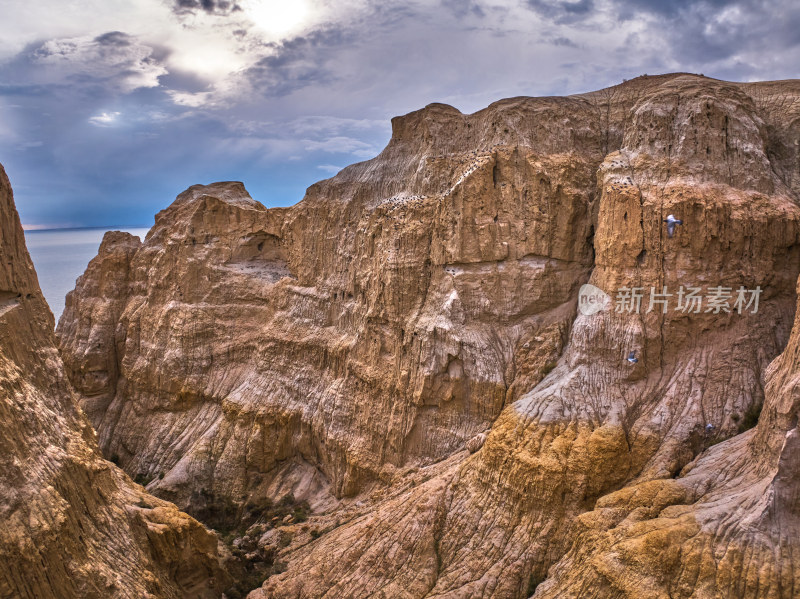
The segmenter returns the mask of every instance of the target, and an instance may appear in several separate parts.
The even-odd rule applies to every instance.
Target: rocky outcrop
[[[197,487],[228,497],[262,493],[285,460],[296,457],[319,468],[320,490],[337,497],[357,494],[386,469],[435,462],[449,455],[491,424],[517,389],[508,390],[518,367],[528,383],[540,380],[565,340],[579,285],[588,278],[591,254],[590,200],[594,170],[585,157],[539,157],[532,152],[511,148],[450,157],[453,148],[441,148],[435,157],[418,148],[420,164],[434,163],[439,182],[419,174],[419,189],[403,190],[408,173],[391,172],[392,181],[368,173],[371,163],[344,170],[351,182],[330,181],[339,190],[310,189],[309,198],[290,211],[267,211],[234,183],[192,188],[160,215],[142,247],[128,258],[129,240],[117,245],[110,236],[70,297],[59,328],[63,357],[107,455],[117,454],[127,471],[154,479],[152,489],[188,508]],[[557,188],[560,200],[547,211],[521,198],[545,196]],[[395,168],[409,171],[407,151],[390,146],[386,153]],[[379,202],[367,186],[391,187]],[[483,194],[484,205],[473,205],[470,194]],[[395,122],[401,145],[403,132],[410,124]],[[534,337],[547,338],[549,346],[538,347]],[[426,122],[428,113],[407,117]],[[454,226],[452,213],[464,211]],[[344,194],[364,196],[350,201]]]
[[[229,578],[219,565],[218,540],[200,524],[168,503],[147,493],[118,468],[100,456],[93,430],[79,408],[55,346],[52,315],[42,296],[28,252],[6,174],[0,166],[0,377],[0,594],[3,599],[146,597],[150,598],[219,597]]]
[[[765,405],[756,428],[713,446],[686,467],[678,478],[653,480],[631,485],[601,498],[592,511],[581,515],[576,524],[571,549],[551,571],[551,577],[542,584],[535,597],[712,597],[722,592],[734,597],[794,597],[800,593],[797,546],[800,518],[797,441],[800,404],[798,389],[800,318],[796,318],[788,348],[768,367]]]
[[[506,99],[470,116],[438,104],[394,120],[392,140],[379,156],[311,187],[303,201],[290,209],[266,210],[235,183],[191,188],[163,213],[142,245],[109,237],[68,300],[58,331],[62,354],[107,454],[117,454],[128,472],[151,478],[150,490],[194,511],[225,498],[239,521],[264,499],[289,493],[315,507],[313,535],[287,521],[260,521],[272,530],[257,542],[278,552],[289,568],[272,576],[253,597],[408,597],[643,596],[702,596],[722,586],[738,597],[793,597],[797,547],[788,532],[792,500],[791,409],[773,365],[766,393],[764,375],[791,335],[800,265],[800,83],[733,84],[690,75],[645,77],[579,97]],[[612,297],[609,307],[592,315],[577,312],[578,290],[587,281]],[[642,289],[641,310],[616,310],[619,289]],[[775,522],[763,515],[774,508],[756,501],[756,481],[783,505]],[[697,287],[706,301],[700,310],[678,308],[679,295]],[[735,303],[738,289],[760,291],[758,307]],[[684,221],[672,238],[662,222],[671,213]],[[714,289],[730,294],[727,309],[713,307]],[[749,431],[763,403],[767,407],[757,429]],[[651,290],[670,303],[649,304]],[[780,403],[784,422],[769,414]]]

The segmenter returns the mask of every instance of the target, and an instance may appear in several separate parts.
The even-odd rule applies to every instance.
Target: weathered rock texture
[[[42,296],[28,252],[6,174],[0,166],[0,596],[4,599],[67,599],[219,597],[228,577],[219,567],[217,537],[173,505],[152,496],[130,480],[127,475],[100,456],[93,430],[79,408],[55,346],[52,315]]]
[[[518,98],[502,101],[470,116],[438,103],[394,120],[392,140],[379,156],[311,187],[303,201],[289,209],[266,210],[234,182],[191,187],[160,215],[145,242],[111,234],[68,300],[58,331],[63,358],[107,454],[117,454],[127,472],[151,478],[150,490],[194,511],[222,498],[239,506],[292,491],[318,509],[313,536],[293,527],[280,550],[289,570],[268,579],[258,597],[525,597],[534,592],[546,597],[713,597],[792,597],[800,567],[792,445],[796,422],[791,349],[768,371],[790,337],[800,263],[800,81],[737,85],[687,74],[640,78],[600,92],[564,98]],[[679,287],[762,289],[758,311],[684,313],[675,307]],[[623,286],[645,288],[642,312],[576,315],[578,288],[587,281],[613,295]],[[650,288],[674,293],[669,311],[648,310]],[[670,239],[661,220],[670,213],[685,221]],[[759,428],[740,435],[765,404]],[[633,349],[640,361],[632,366],[623,359]]]

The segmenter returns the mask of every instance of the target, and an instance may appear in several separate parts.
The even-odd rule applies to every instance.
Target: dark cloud
[[[158,45],[146,34],[134,35],[121,23],[108,26],[109,32],[68,38],[47,37],[0,61],[0,157],[18,189],[18,202],[26,222],[73,222],[96,225],[145,223],[177,193],[192,183],[226,179],[244,180],[253,195],[270,206],[299,201],[305,188],[327,172],[377,153],[389,137],[389,118],[439,100],[471,113],[502,97],[575,93],[604,87],[641,74],[680,70],[733,79],[797,77],[800,60],[800,4],[794,0],[675,0],[523,0],[517,3],[482,0],[422,0],[413,3],[365,0],[357,10],[344,10],[327,1],[328,15],[303,31],[276,43],[266,43],[234,0],[171,0],[163,6],[182,15],[222,15],[226,18],[179,19],[174,36],[187,31],[192,35]],[[219,48],[244,61],[224,77],[202,68]],[[169,39],[162,29],[152,39]]]
[[[541,16],[557,23],[571,23],[582,20],[591,14],[594,7],[594,0],[526,0],[526,5],[532,10]]]
[[[126,47],[131,45],[132,38],[128,34],[118,31],[113,31],[101,35],[94,38],[94,41],[103,46]]]
[[[668,53],[664,58],[696,68],[731,68],[725,62],[735,62],[742,75],[751,76],[759,67],[751,62],[765,61],[800,44],[800,4],[794,0],[776,0],[769,2],[758,0],[678,0],[671,2],[659,2],[655,0],[619,0],[614,4],[619,20],[646,19],[649,37],[660,40]],[[791,76],[800,74],[796,70]]]
[[[158,85],[158,78],[166,73],[153,48],[124,33],[115,31],[94,37],[59,38],[32,44],[28,46],[14,58],[0,63],[0,78],[7,86],[37,89],[50,89],[53,93],[73,85],[73,91],[79,95],[128,93],[140,87],[154,87]]]
[[[568,47],[573,48],[578,48],[579,46],[571,39],[567,37],[563,36],[559,36],[550,40],[549,44],[550,43],[556,46]]]
[[[620,0],[616,3],[619,10],[619,14],[621,18],[632,18],[638,14],[643,13],[650,13],[658,15],[673,16],[680,14],[682,12],[690,11],[700,8],[719,9],[739,3],[727,0]]]
[[[303,36],[298,36],[278,44],[269,44],[274,53],[261,59],[255,64],[242,73],[242,77],[258,92],[266,96],[284,96],[312,85],[328,85],[336,79],[335,67],[330,61],[336,50],[357,39],[358,33],[342,28],[328,27]]]
[[[202,10],[211,14],[228,14],[241,11],[241,7],[237,3],[227,0],[175,0],[174,10],[179,13],[190,12],[196,10]]]
[[[481,19],[487,17],[486,13],[479,3],[472,0],[442,0],[442,6],[449,10],[458,18],[463,18],[467,16],[473,16]]]

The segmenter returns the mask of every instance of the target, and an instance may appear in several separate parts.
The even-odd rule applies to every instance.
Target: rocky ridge
[[[107,455],[116,455],[127,472],[150,479],[149,490],[194,513],[225,506],[232,522],[248,527],[244,543],[278,551],[289,569],[273,576],[252,597],[639,597],[704,597],[723,587],[738,597],[794,596],[796,488],[791,449],[797,423],[794,396],[796,283],[800,267],[800,82],[737,84],[680,74],[640,78],[606,90],[564,98],[513,98],[468,116],[438,103],[394,120],[392,139],[381,155],[309,188],[304,200],[292,208],[266,210],[236,182],[192,187],[160,214],[145,241],[111,233],[70,297],[57,331],[62,357]],[[682,287],[761,289],[758,311],[648,311],[646,297],[639,312],[578,313],[578,289],[587,281],[614,297],[623,286],[676,293]],[[259,520],[259,506],[288,494],[316,511],[307,525]],[[669,238],[662,220],[673,213],[684,221]],[[635,349],[638,363],[624,361]]]
[[[0,524],[0,596],[4,599],[209,598],[218,597],[231,581],[221,566],[217,537],[172,504],[152,496],[99,454],[94,431],[78,406],[55,345],[53,317],[42,296],[28,252],[6,172],[0,168]]]

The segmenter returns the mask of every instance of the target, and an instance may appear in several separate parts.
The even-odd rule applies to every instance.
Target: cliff
[[[100,456],[93,429],[79,408],[55,345],[53,317],[42,296],[28,252],[6,172],[0,166],[0,524],[0,597],[5,599],[92,598],[218,598],[230,579],[220,566],[217,539],[199,523],[170,504],[147,493],[118,468]]]
[[[150,479],[149,490],[200,516],[225,507],[230,525],[240,526],[241,545],[278,552],[289,568],[270,577],[256,597],[415,597],[636,596],[643,587],[669,597],[704,596],[721,586],[742,597],[792,597],[797,547],[783,527],[792,517],[794,490],[788,433],[795,425],[787,354],[768,368],[790,341],[800,266],[800,82],[735,84],[689,75],[643,77],[612,88],[569,98],[509,98],[469,116],[438,103],[394,120],[392,139],[381,155],[311,187],[293,208],[266,210],[236,182],[192,187],[160,214],[144,242],[111,233],[70,296],[57,332],[64,362],[107,455],[116,455],[127,472]],[[728,309],[679,310],[678,295],[689,288],[730,290]],[[288,494],[316,512],[305,527],[258,508]],[[611,296],[611,306],[593,315],[577,311],[579,288],[588,282]],[[641,310],[614,310],[622,288],[643,289]],[[760,291],[758,308],[733,305],[738,289]],[[648,310],[651,288],[672,304]],[[682,220],[671,237],[663,221],[670,214]],[[776,503],[756,498],[756,480]]]

